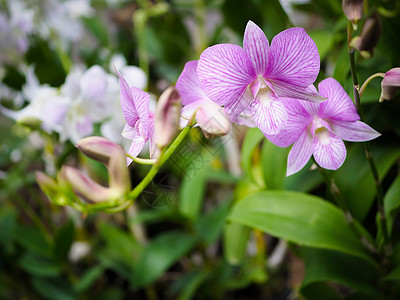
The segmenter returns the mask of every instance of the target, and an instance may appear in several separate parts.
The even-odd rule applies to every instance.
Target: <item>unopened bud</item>
[[[357,25],[358,21],[362,18],[363,14],[364,6],[364,1],[362,0],[343,0],[342,3],[342,9],[348,20],[350,20],[355,30],[357,29]]]
[[[51,198],[53,198],[57,192],[58,186],[57,187],[57,183],[55,180],[44,173],[36,170],[35,175],[36,181],[43,192]]]
[[[210,103],[204,104],[197,110],[196,115],[196,120],[198,124],[202,130],[206,138],[211,138],[215,136],[219,136],[227,134],[231,128],[231,123],[228,116],[222,108],[211,101]]]
[[[60,177],[70,185],[73,190],[77,195],[90,202],[101,202],[109,200],[111,196],[110,189],[107,188],[100,185],[94,181],[87,175],[81,171],[75,168],[67,166],[63,166],[60,172]]]
[[[123,152],[125,156],[125,153],[122,147],[116,144],[105,138],[96,136],[91,136],[80,140],[77,144],[77,146],[82,153],[91,158],[98,161],[108,165],[110,158],[115,151]]]
[[[385,73],[384,77],[381,83],[381,95],[379,101],[379,102],[383,102],[385,100],[392,100],[396,92],[400,87],[400,68],[394,68]]]
[[[108,167],[109,171],[109,185],[110,189],[112,189],[114,194],[123,196],[122,195],[129,191],[131,187],[130,180],[129,171],[126,164],[126,157],[124,152],[119,151],[115,151],[112,155],[110,159]]]
[[[156,109],[155,120],[155,143],[158,148],[163,148],[169,144],[173,139],[176,135],[179,129],[180,113],[181,102],[179,94],[174,87],[169,87],[162,93],[158,101]]]
[[[373,51],[378,42],[381,35],[382,29],[382,24],[379,15],[375,13],[368,18],[366,20],[361,31],[361,35],[356,37],[352,39],[350,45],[359,51],[361,55],[365,58],[369,58],[373,55]]]

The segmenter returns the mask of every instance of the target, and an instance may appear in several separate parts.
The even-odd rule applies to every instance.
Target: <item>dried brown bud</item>
[[[400,68],[394,68],[385,73],[384,77],[381,83],[381,88],[382,88],[380,97],[379,102],[383,102],[385,100],[392,100],[396,92],[400,87]]]
[[[156,111],[154,128],[155,126],[155,143],[158,148],[163,148],[169,144],[173,140],[177,133],[179,128],[180,118],[180,112],[181,102],[179,94],[174,87],[169,87],[162,93],[158,101]]]
[[[362,17],[363,15],[364,5],[364,1],[362,0],[343,0],[342,3],[342,9],[348,20],[350,20],[355,30],[357,29],[357,25],[359,21]]]
[[[366,20],[363,26],[360,36],[353,38],[350,45],[359,51],[362,56],[366,58],[371,58],[374,49],[378,42],[381,35],[382,29],[382,24],[379,15],[375,13],[368,18]]]

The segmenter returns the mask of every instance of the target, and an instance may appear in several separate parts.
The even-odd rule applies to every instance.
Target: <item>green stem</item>
[[[139,164],[148,165],[153,165],[158,161],[155,159],[145,159],[131,156],[130,154],[126,153],[126,156],[131,159],[135,162]]]
[[[374,159],[371,151],[369,142],[363,142],[364,146],[365,154],[367,159],[373,176],[376,189],[376,194],[378,205],[379,222],[382,229],[384,240],[386,256],[391,253],[391,246],[387,226],[387,220],[386,215],[384,210],[383,193],[381,182]],[[359,86],[355,60],[355,53],[354,49],[349,49],[350,66],[353,82],[354,99],[355,101],[357,110],[360,116],[360,120],[363,121],[364,117],[361,106],[361,102],[359,90]],[[352,30],[348,29],[348,33],[351,34]],[[352,27],[350,21],[348,27]],[[351,39],[351,36],[349,35],[347,39]]]
[[[114,208],[107,209],[107,212],[118,212],[123,210],[130,206],[153,179],[163,165],[169,158],[179,146],[189,132],[193,125],[191,121],[188,126],[184,128],[173,142],[167,149],[163,149],[158,160],[157,161],[150,170],[140,183],[130,192],[128,194],[125,202]]]
[[[323,177],[336,203],[341,209],[348,224],[358,236],[365,247],[372,253],[376,253],[376,247],[375,249],[373,238],[369,234],[362,226],[355,222],[354,218],[347,203],[343,197],[333,177],[328,174],[325,169],[324,169],[317,164],[319,172]]]
[[[385,75],[385,73],[376,73],[367,78],[361,87],[359,92],[359,96],[361,97],[365,90],[368,85],[374,78],[381,77],[383,78]]]

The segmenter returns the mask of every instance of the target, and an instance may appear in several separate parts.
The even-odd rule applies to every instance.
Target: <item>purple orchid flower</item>
[[[186,120],[181,121],[181,126],[186,126],[189,118],[196,112],[196,119],[197,123],[204,132],[209,135],[221,135],[226,134],[230,131],[231,125],[228,115],[225,112],[222,107],[211,101],[206,95],[202,89],[198,80],[196,72],[198,63],[198,61],[188,61],[177,81],[176,86],[181,98],[183,107],[181,110],[181,114]]]
[[[134,157],[138,156],[147,141],[150,141],[150,156],[152,156],[154,149],[154,113],[149,111],[149,101],[150,95],[139,89],[134,86],[130,87],[122,75],[116,70],[119,78],[120,90],[120,99],[123,115],[127,123],[123,129],[122,136],[133,141],[127,153]],[[132,161],[128,159],[129,164]]]
[[[236,120],[237,116],[249,106],[255,125],[266,134],[276,134],[284,127],[287,121],[287,113],[284,105],[279,98],[284,97],[319,102],[325,100],[309,87],[313,84],[318,75],[320,63],[317,47],[313,41],[302,28],[292,28],[284,31],[275,36],[270,46],[265,35],[257,25],[249,20],[244,35],[243,47],[231,44],[220,44],[208,48],[201,54],[197,69],[197,73],[201,86],[208,97],[217,104],[223,106],[230,116],[232,121]]]
[[[288,114],[288,121],[284,129],[277,135],[265,135],[270,141],[280,147],[286,147],[293,144],[288,157],[287,170],[287,176],[296,173],[304,167],[313,154],[316,162],[323,168],[335,170],[339,168],[344,162],[346,155],[346,149],[343,140],[348,141],[369,141],[381,135],[369,126],[359,120],[360,118],[352,101],[343,88],[334,78],[328,78],[318,83],[319,93],[328,100],[320,104],[290,99],[281,99],[287,108]]]

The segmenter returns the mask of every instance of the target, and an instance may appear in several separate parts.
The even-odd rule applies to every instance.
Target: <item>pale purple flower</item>
[[[319,83],[318,88],[321,95],[328,99],[321,104],[282,98],[281,100],[287,108],[288,114],[288,121],[284,129],[277,135],[265,135],[269,140],[280,147],[286,147],[293,144],[288,157],[287,170],[287,176],[296,173],[304,167],[312,155],[320,166],[326,169],[337,170],[343,163],[346,156],[346,149],[343,140],[348,141],[369,141],[381,135],[369,126],[359,120],[360,118],[352,101],[340,84],[334,78],[327,78]]]
[[[287,113],[284,105],[278,97],[285,97],[316,102],[320,102],[324,99],[310,88],[318,75],[320,63],[317,47],[313,41],[302,28],[293,28],[283,31],[273,38],[271,46],[262,30],[249,20],[244,35],[243,48],[239,46],[230,44],[220,44],[208,48],[201,54],[197,69],[197,73],[201,86],[208,97],[217,104],[223,106],[230,116],[232,121],[236,120],[237,116],[247,108],[251,112],[255,125],[267,134],[276,134],[285,126],[287,119]]]
[[[133,86],[130,87],[122,75],[117,70],[120,86],[120,99],[122,111],[127,124],[126,124],[122,133],[122,136],[133,141],[127,153],[134,157],[138,156],[147,141],[150,141],[150,156],[152,156],[154,149],[154,113],[149,111],[149,103],[150,95],[140,89]]]
[[[188,61],[186,64],[182,72],[177,81],[176,86],[181,98],[183,107],[181,110],[181,114],[184,118],[181,122],[181,126],[186,126],[189,118],[196,112],[196,116],[195,116],[197,123],[204,132],[211,135],[220,135],[228,133],[231,127],[231,124],[228,115],[224,112],[223,108],[210,100],[201,88],[196,73],[198,61]]]

